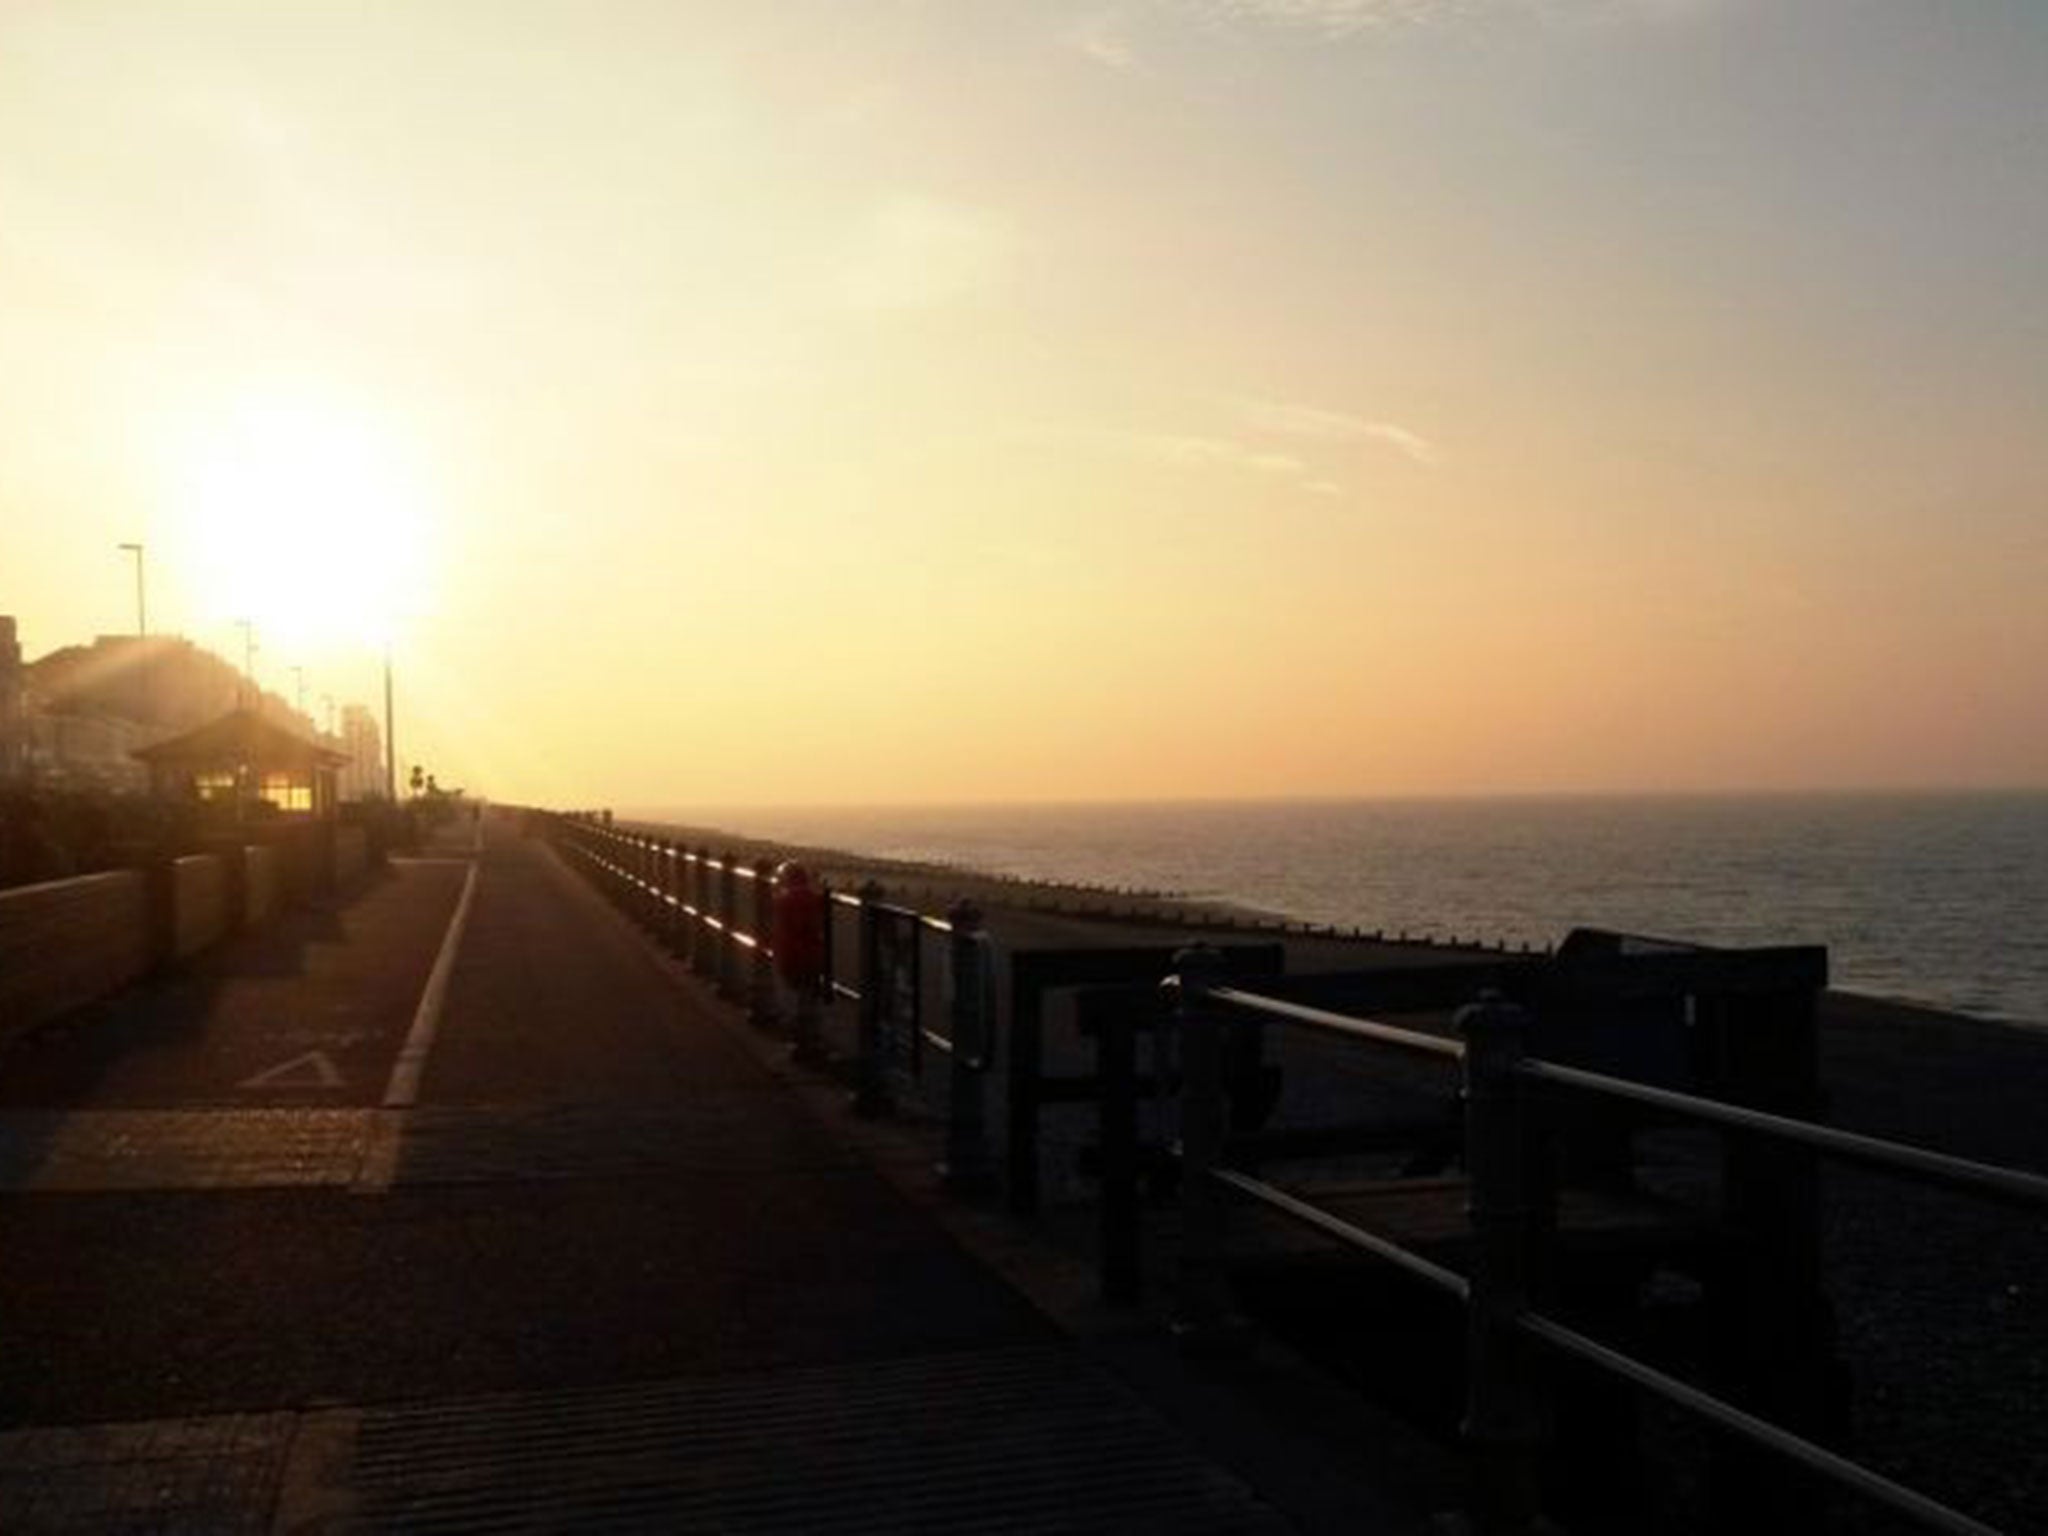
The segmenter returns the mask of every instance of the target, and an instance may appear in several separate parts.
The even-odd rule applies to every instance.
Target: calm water
[[[663,817],[895,857],[946,861],[1015,875],[1169,889],[1225,899],[1307,920],[1435,934],[1553,943],[1573,924],[1593,924],[1712,942],[1818,942],[1830,946],[1836,985],[2048,1027],[2048,793],[2003,794],[1417,800],[835,810],[670,811]]]

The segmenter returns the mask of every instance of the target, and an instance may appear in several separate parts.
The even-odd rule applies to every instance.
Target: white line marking
[[[315,1088],[324,1089],[343,1087],[343,1078],[325,1051],[312,1050],[252,1076],[237,1085],[242,1089],[269,1087]]]
[[[456,954],[464,930],[478,880],[478,866],[472,863],[408,1034],[395,1063],[382,1104],[387,1108],[409,1107],[416,1102],[426,1058],[434,1038]]]

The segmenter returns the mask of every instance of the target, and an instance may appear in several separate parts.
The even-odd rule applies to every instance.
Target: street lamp
[[[123,542],[117,546],[120,551],[134,555],[135,569],[137,624],[138,637],[147,636],[145,589],[145,545],[140,542]]]
[[[392,649],[390,641],[387,637],[384,656],[385,738],[387,799],[392,806],[397,806],[396,785],[396,763],[392,668]]]
[[[259,709],[261,701],[254,674],[254,656],[257,650],[253,637],[253,622],[245,618],[234,621],[235,625],[241,629],[243,636],[244,662],[244,675],[248,691],[246,707]]]

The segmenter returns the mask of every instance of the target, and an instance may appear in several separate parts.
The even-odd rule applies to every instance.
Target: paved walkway
[[[730,1019],[662,969],[639,938],[541,846],[496,829],[479,851],[396,864],[365,891],[236,942],[177,979],[139,990],[0,1054],[0,1531],[669,1529],[730,1531],[945,1530],[1258,1531],[1290,1528],[1239,1476],[1197,1453],[1167,1421],[977,1263],[876,1173],[742,1044]]]

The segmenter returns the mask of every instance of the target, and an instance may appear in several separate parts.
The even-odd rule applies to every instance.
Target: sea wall
[[[280,884],[277,855],[272,849],[258,844],[244,848],[245,892],[244,920],[247,926],[259,926],[277,912],[280,902]]]
[[[245,844],[238,838],[209,841],[208,850],[141,867],[105,872],[0,891],[0,1038],[33,1028],[125,988],[159,964],[176,964],[202,954],[236,932],[268,922],[290,905],[331,889],[344,889],[362,879],[370,865],[369,839],[362,827],[304,827],[281,829],[283,835],[263,844]]]
[[[144,874],[136,870],[122,870],[0,891],[0,1035],[36,1026],[132,982],[147,969],[151,958],[149,904]]]
[[[229,924],[228,877],[223,859],[215,855],[195,855],[174,860],[172,867],[172,948],[175,958],[184,959],[211,945],[227,931]]]

